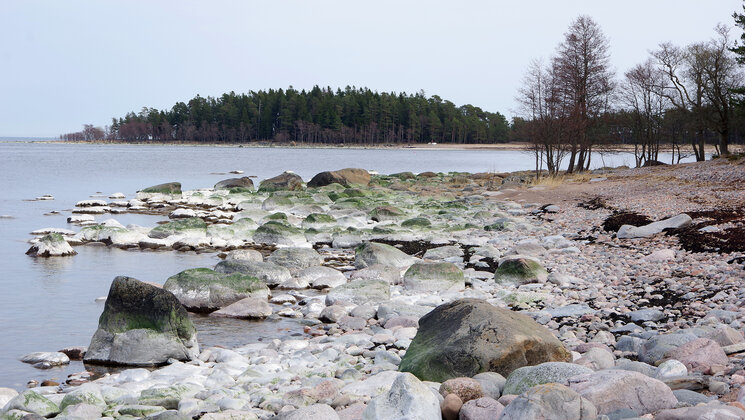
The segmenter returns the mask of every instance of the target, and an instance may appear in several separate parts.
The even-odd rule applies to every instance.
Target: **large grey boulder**
[[[511,283],[519,286],[520,285],[532,283],[545,283],[548,278],[548,271],[533,259],[516,256],[514,257],[506,257],[500,262],[494,277],[495,281],[500,284]]]
[[[311,248],[302,248],[288,247],[286,248],[280,248],[274,251],[267,259],[267,261],[287,268],[292,272],[296,272],[310,267],[319,266],[323,261],[323,259],[317,251]]]
[[[707,420],[711,419],[722,420],[740,420],[745,419],[745,411],[737,407],[725,404],[718,401],[715,401],[692,407],[685,407],[673,409],[663,410],[655,414],[655,420]]]
[[[694,334],[684,332],[657,335],[652,337],[643,344],[639,354],[639,360],[646,363],[653,364],[663,359],[666,353],[684,344],[697,339],[697,338]]]
[[[622,370],[603,370],[588,374],[579,375],[569,379],[569,387],[594,404],[600,414],[607,414],[622,410],[632,411],[635,415],[641,415],[675,407],[677,400],[668,386],[662,382],[637,372]]]
[[[293,247],[309,245],[302,230],[286,223],[275,221],[268,221],[257,228],[252,237],[254,242],[273,245],[277,245]]]
[[[371,180],[371,176],[369,172],[363,169],[353,168],[347,168],[335,171],[327,171],[319,173],[312,178],[308,183],[307,186],[312,188],[321,187],[336,183],[344,186],[357,185],[367,186]]]
[[[405,273],[403,277],[403,285],[405,289],[413,291],[426,292],[434,292],[457,291],[465,289],[465,279],[463,271],[453,264],[448,262],[417,262],[410,267]]]
[[[273,313],[272,309],[266,299],[248,297],[233,303],[210,314],[210,316],[215,317],[235,318],[244,319],[262,319],[267,317]]]
[[[576,392],[563,385],[555,383],[549,383],[536,386],[519,396],[506,406],[499,419],[506,420],[595,420],[598,414],[595,406],[589,401]]]
[[[226,260],[219,263],[215,266],[215,271],[221,273],[238,273],[257,278],[265,283],[270,287],[274,287],[291,278],[291,272],[286,268],[270,262],[263,262],[232,260]]]
[[[419,329],[400,364],[400,371],[413,373],[422,380],[441,382],[454,377],[471,377],[481,372],[491,371],[506,375],[520,367],[555,361],[569,361],[571,357],[560,341],[546,328],[536,323],[532,318],[503,308],[499,308],[479,299],[461,299],[439,306],[419,320]]]
[[[272,419],[281,420],[339,420],[339,417],[335,410],[330,406],[325,404],[312,404],[314,405],[305,406],[289,412],[282,413]]]
[[[236,190],[243,190],[252,191],[254,187],[253,181],[248,177],[241,177],[239,178],[231,178],[223,180],[215,184],[214,189],[219,190],[219,189]]]
[[[419,260],[411,256],[392,246],[373,242],[366,242],[355,249],[355,267],[359,269],[378,264],[386,266],[390,266],[400,268],[405,268],[410,266]]]
[[[533,366],[527,366],[516,369],[507,377],[503,391],[504,395],[511,394],[518,395],[537,385],[548,383],[557,383],[561,384],[566,383],[568,379],[576,375],[593,373],[592,369],[572,363],[560,362],[548,362]]]
[[[668,228],[679,228],[689,226],[692,222],[691,217],[686,214],[679,214],[679,215],[666,219],[648,224],[643,226],[637,227],[630,225],[622,225],[616,236],[620,239],[643,238],[647,238],[659,233]]]
[[[169,359],[190,360],[196,357],[199,351],[195,329],[186,311],[176,297],[170,292],[132,278],[120,276],[115,278],[112,283],[98,327],[92,339],[84,358],[86,363],[120,365],[149,366],[164,364]]]
[[[42,417],[49,417],[60,412],[59,406],[48,398],[35,390],[29,389],[16,396],[6,403],[2,410],[6,411],[15,410],[19,410],[35,414]]]
[[[67,256],[77,255],[77,253],[64,238],[60,233],[51,233],[44,236],[36,243],[29,248],[26,253],[28,255],[40,257]]]
[[[315,266],[313,267],[305,268],[297,273],[296,277],[299,281],[308,283],[311,287],[319,289],[330,287],[337,287],[347,282],[347,277],[339,271],[329,267],[321,266]]]
[[[163,288],[173,293],[176,297],[190,312],[211,312],[248,297],[267,299],[269,294],[268,286],[261,280],[253,276],[237,272],[229,274],[215,271],[207,268],[197,268],[186,270],[171,277],[164,283]]]
[[[304,185],[301,177],[291,172],[284,172],[284,173],[275,177],[264,180],[259,184],[259,192],[270,192],[280,190],[298,191],[303,189]]]
[[[380,420],[389,419],[412,420],[433,420],[441,419],[441,414],[439,401],[432,390],[411,374],[402,374],[395,379],[388,392],[371,400],[363,413],[362,420]]]
[[[458,420],[476,420],[497,419],[504,409],[504,406],[494,399],[489,397],[483,397],[464,403],[460,410]]]

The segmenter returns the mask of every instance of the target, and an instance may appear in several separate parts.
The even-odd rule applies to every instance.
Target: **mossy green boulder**
[[[301,245],[307,243],[304,234],[302,230],[288,224],[277,221],[269,221],[257,228],[253,236],[253,240],[258,243],[292,246]]]
[[[465,277],[463,271],[452,263],[444,262],[417,262],[410,267],[405,273],[403,277],[403,284],[404,288],[411,291],[428,292],[438,292],[463,290],[465,287]]]
[[[181,187],[181,183],[177,182],[169,182],[148,187],[139,191],[139,192],[152,194],[155,193],[159,194],[180,195],[182,192]]]
[[[506,258],[501,261],[495,273],[494,279],[497,283],[504,284],[509,283],[519,285],[534,283],[542,283],[546,281],[548,277],[548,271],[537,262],[532,259],[523,257]]]
[[[422,380],[439,382],[458,377],[472,377],[478,373],[492,371],[506,376],[519,367],[554,361],[571,361],[571,355],[551,332],[528,316],[494,306],[482,299],[460,299],[437,307],[419,320],[419,329],[400,364],[400,371],[412,373]]]
[[[201,236],[206,235],[207,225],[202,218],[194,217],[172,221],[158,226],[154,228],[149,232],[148,236],[152,238],[161,239],[173,235],[197,235]]]
[[[380,222],[384,221],[393,220],[397,220],[405,216],[405,214],[403,211],[396,207],[388,205],[389,206],[380,206],[375,208],[371,211],[369,215],[372,220]]]
[[[45,396],[34,390],[29,389],[16,396],[12,399],[3,407],[0,410],[10,411],[11,410],[19,410],[32,413],[42,417],[49,417],[60,412],[59,406]]]
[[[129,277],[119,276],[112,283],[105,305],[104,310],[99,319],[99,325],[83,360],[88,363],[116,365],[151,366],[165,364],[168,359],[191,360],[197,356],[199,352],[196,335],[196,330],[183,306],[171,292]]]
[[[413,228],[424,228],[429,227],[433,224],[426,218],[422,217],[416,217],[403,221],[401,224],[402,227]]]
[[[196,268],[183,271],[169,278],[162,287],[171,292],[191,312],[211,312],[248,297],[261,298],[267,299],[270,291],[264,282],[253,276],[237,273],[220,273],[208,268]]]

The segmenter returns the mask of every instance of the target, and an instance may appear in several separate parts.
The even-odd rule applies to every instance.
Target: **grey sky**
[[[511,117],[516,89],[531,58],[549,57],[573,18],[582,13],[594,17],[611,40],[612,61],[619,74],[647,57],[647,51],[667,39],[680,44],[712,38],[714,25],[720,22],[732,27],[731,13],[741,9],[741,0],[511,1],[264,1],[69,1],[0,0],[0,136],[52,136],[80,129],[83,123],[106,125],[112,118],[144,107],[169,108],[177,101],[186,101],[197,94],[204,96],[271,88],[356,85],[380,91],[424,91],[461,104],[470,103]],[[739,37],[740,31],[734,28],[732,37]]]

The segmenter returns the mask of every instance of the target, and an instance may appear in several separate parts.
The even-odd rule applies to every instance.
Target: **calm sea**
[[[231,175],[217,175],[233,170],[240,170],[261,180],[290,169],[307,180],[319,171],[351,167],[359,167],[384,173],[433,171],[500,172],[532,169],[535,161],[529,153],[514,151],[445,151],[423,150],[257,148],[177,146],[52,144],[28,139],[14,140],[0,139],[0,214],[12,218],[0,218],[0,337],[0,386],[23,388],[28,380],[54,379],[62,382],[67,374],[84,370],[80,361],[67,367],[41,371],[19,362],[18,358],[27,353],[38,351],[55,351],[67,346],[88,345],[103,307],[95,298],[106,296],[111,280],[118,275],[127,275],[146,281],[161,283],[168,277],[184,269],[214,265],[218,261],[216,255],[167,252],[153,253],[83,246],[76,247],[78,255],[66,258],[36,259],[25,255],[32,230],[49,227],[77,229],[65,223],[75,202],[94,196],[122,192],[130,199],[137,190],[151,185],[171,181],[180,181],[185,189],[208,187]],[[207,321],[201,318],[197,323],[202,345],[236,345],[278,335],[290,328],[286,323],[253,323],[230,321]],[[631,164],[634,158],[628,154],[614,154],[593,158],[597,166]],[[154,216],[116,215],[116,219],[125,224],[155,225],[159,218]],[[45,194],[54,195],[54,201],[29,201]],[[52,211],[60,211],[60,215],[44,215]],[[113,216],[98,216],[101,221]]]

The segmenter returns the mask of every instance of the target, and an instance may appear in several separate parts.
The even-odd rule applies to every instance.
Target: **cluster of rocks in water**
[[[48,250],[94,242],[129,249],[219,252],[223,260],[213,267],[190,269],[174,275],[159,286],[120,276],[113,280],[98,327],[83,357],[89,363],[132,367],[89,382],[84,374],[71,377],[67,384],[36,387],[20,392],[0,387],[0,418],[35,418],[270,419],[619,419],[643,417],[661,419],[745,419],[745,380],[742,294],[736,287],[735,267],[719,261],[694,272],[684,270],[698,261],[693,255],[654,244],[644,255],[627,246],[604,246],[577,234],[583,220],[561,220],[566,209],[500,200],[501,177],[490,174],[401,174],[378,176],[358,169],[319,173],[307,184],[290,172],[262,182],[256,192],[250,177],[224,180],[211,189],[183,191],[177,182],[141,190],[133,201],[81,201],[69,222],[83,226],[78,232],[48,229],[35,232],[43,237],[34,245],[39,256],[63,255]],[[230,349],[214,347],[200,349],[189,312],[252,320],[294,318],[303,328],[301,336],[257,342]],[[123,211],[168,215],[171,221],[156,227],[124,226],[112,219],[98,224],[92,216]],[[622,227],[614,241],[632,238],[636,246],[672,224],[691,223],[682,216],[645,229]],[[69,362],[69,351],[29,354],[22,360],[43,368]]]

